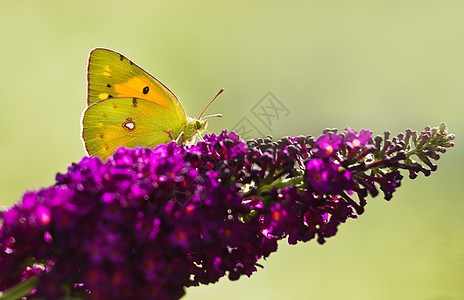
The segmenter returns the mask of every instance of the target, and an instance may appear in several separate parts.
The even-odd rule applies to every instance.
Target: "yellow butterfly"
[[[158,80],[121,54],[111,50],[102,48],[95,48],[90,53],[88,63],[88,90],[87,107],[82,116],[82,139],[87,153],[91,156],[97,155],[104,160],[122,146],[129,148],[140,146],[153,148],[158,145],[172,141],[185,142],[192,141],[198,134],[206,129],[207,120],[187,117],[182,105],[173,93]]]

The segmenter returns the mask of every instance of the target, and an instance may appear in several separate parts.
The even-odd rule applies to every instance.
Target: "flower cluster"
[[[409,131],[390,140],[387,132],[384,137],[371,138],[371,132],[363,130],[359,133],[349,128],[340,134],[330,129],[319,137],[285,137],[275,142],[269,137],[244,143],[235,133],[223,132],[219,135],[206,135],[203,141],[189,146],[172,143],[154,148],[119,149],[105,164],[98,158],[85,158],[69,167],[67,174],[58,174],[54,186],[25,194],[19,203],[1,213],[0,244],[0,290],[10,293],[21,291],[28,299],[72,297],[90,299],[178,299],[184,294],[186,287],[214,282],[226,275],[233,281],[244,275],[250,276],[260,265],[257,261],[277,250],[277,240],[288,239],[290,245],[315,239],[321,244],[336,233],[338,226],[349,218],[355,218],[363,212],[367,195],[377,196],[379,187],[388,201],[402,180],[401,169],[409,171],[410,178],[415,178],[419,172],[428,175],[437,168],[431,161],[439,158],[438,154],[454,144],[443,123],[439,128],[427,128],[420,133]],[[414,154],[421,162],[412,160]]]

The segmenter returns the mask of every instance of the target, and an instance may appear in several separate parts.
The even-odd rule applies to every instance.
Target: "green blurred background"
[[[80,138],[80,120],[86,97],[86,67],[88,52],[95,47],[107,47],[123,53],[165,83],[178,96],[189,116],[197,116],[221,87],[226,90],[207,112],[224,114],[223,119],[210,119],[209,128],[212,132],[234,128],[244,116],[257,127],[254,136],[271,134],[275,137],[304,134],[318,135],[327,127],[370,129],[377,135],[388,129],[394,134],[407,128],[419,129],[445,121],[457,136],[457,146],[441,158],[438,171],[427,178],[421,176],[413,182],[407,179],[391,201],[387,202],[380,197],[371,199],[364,215],[341,226],[338,234],[322,246],[314,242],[291,247],[282,242],[278,251],[262,264],[266,267],[250,277],[232,283],[225,279],[214,285],[190,288],[184,299],[428,299],[464,299],[464,206],[461,185],[462,154],[464,79],[464,1],[235,1],[231,2],[209,1],[20,1],[0,1],[0,98],[0,183],[0,204],[8,206],[19,200],[23,191],[53,185],[55,172],[65,172],[67,167],[85,155]],[[252,113],[252,109],[269,91],[289,110],[265,128]]]

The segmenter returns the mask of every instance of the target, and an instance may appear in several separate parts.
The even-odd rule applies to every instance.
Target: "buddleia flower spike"
[[[305,136],[285,137],[275,141],[270,137],[243,142],[234,132],[204,135],[203,141],[193,145],[162,144],[154,148],[119,149],[104,162],[97,157],[86,157],[70,166],[66,173],[57,175],[55,184],[37,191],[26,192],[21,201],[1,213],[0,242],[0,286],[4,299],[16,299],[24,296],[28,299],[180,299],[187,287],[213,283],[225,276],[235,281],[243,275],[250,276],[262,266],[257,261],[277,251],[277,241],[285,239],[291,244],[316,240],[321,244],[337,233],[338,226],[350,218],[356,218],[364,212],[368,199],[382,193],[385,200],[390,200],[407,173],[412,180],[421,173],[427,176],[437,169],[435,161],[453,145],[454,135],[448,133],[445,123],[437,127],[427,127],[421,132],[408,130],[393,137],[386,131],[383,136],[373,136],[369,130],[356,131],[348,127],[345,131],[327,130],[319,137]]]

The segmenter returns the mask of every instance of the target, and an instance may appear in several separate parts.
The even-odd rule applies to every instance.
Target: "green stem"
[[[35,276],[23,282],[19,283],[0,294],[0,300],[16,300],[28,295],[36,286],[39,276]]]
[[[301,175],[288,179],[279,179],[270,183],[271,184],[264,185],[259,189],[262,191],[269,191],[273,188],[281,189],[291,185],[295,185],[297,186],[303,183],[303,175]]]

